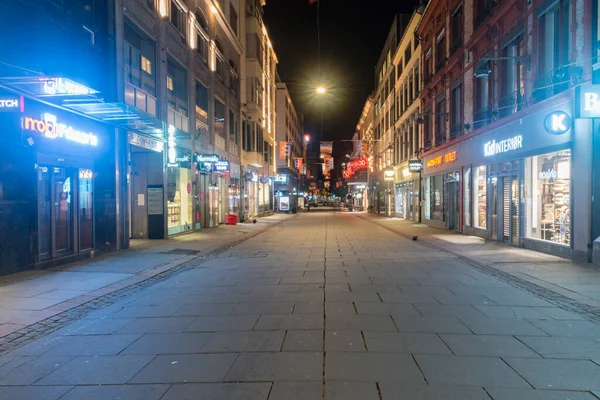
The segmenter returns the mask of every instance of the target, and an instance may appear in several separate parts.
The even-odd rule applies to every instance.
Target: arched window
[[[195,16],[198,23],[202,29],[206,32],[208,32],[208,25],[206,17],[203,11],[198,7],[197,7],[195,12]]]

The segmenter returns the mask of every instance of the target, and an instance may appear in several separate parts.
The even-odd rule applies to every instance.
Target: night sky
[[[279,62],[278,71],[282,81],[287,83],[296,109],[305,115],[305,131],[313,135],[313,144],[318,141],[321,108],[323,113],[323,140],[351,139],[367,96],[374,89],[374,68],[382,49],[395,12],[412,13],[416,0],[373,0],[369,1],[347,0],[320,0],[321,40],[321,67],[322,83],[329,89],[325,96],[317,97],[313,89],[320,84],[317,45],[317,4],[308,5],[308,0],[267,0],[264,19]],[[334,153],[342,153],[344,144],[350,146],[349,142],[344,143],[336,142]]]

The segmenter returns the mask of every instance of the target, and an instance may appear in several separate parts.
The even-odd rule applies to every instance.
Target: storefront
[[[200,219],[202,227],[213,227],[225,223],[226,215],[231,204],[228,199],[228,195],[231,189],[233,192],[236,188],[230,188],[230,165],[229,161],[221,158],[215,154],[196,154],[195,159],[197,171],[197,184],[199,187],[199,200],[200,206],[196,213],[196,219]]]
[[[114,149],[114,131],[101,124],[59,108],[43,105],[35,101],[6,93],[0,93],[0,98],[15,101],[19,106],[12,110],[0,112],[0,122],[4,134],[0,136],[0,221],[0,274],[15,272],[33,267],[38,268],[60,264],[91,256],[94,250],[116,242]]]
[[[176,147],[176,155],[174,160],[168,160],[167,167],[167,219],[168,235],[173,235],[193,230],[193,207],[192,188],[191,151],[182,147]]]
[[[241,170],[240,165],[234,163],[230,163],[229,180],[229,191],[228,196],[229,200],[228,205],[228,214],[236,214],[240,219],[241,215]]]
[[[395,210],[395,216],[401,218],[416,221],[418,220],[418,203],[419,189],[418,174],[415,174],[409,170],[407,161],[398,167],[395,172],[395,199],[394,204]]]
[[[460,199],[460,186],[461,176],[459,160],[458,158],[461,152],[457,144],[427,156],[424,160],[423,199],[424,221],[436,226],[458,231],[461,229],[460,220],[460,212],[461,208]]]
[[[464,140],[452,146],[429,155],[425,159],[424,221],[434,224],[442,221],[448,229],[454,227],[465,233],[478,235],[484,238],[569,257],[574,244],[572,239],[573,213],[573,142],[576,134],[575,125],[571,120],[572,102],[568,101],[558,106],[534,112],[529,116],[492,130]],[[580,202],[590,202],[585,198],[580,198]],[[551,123],[557,120],[561,123]]]

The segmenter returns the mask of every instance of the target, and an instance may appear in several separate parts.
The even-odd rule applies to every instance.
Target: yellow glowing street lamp
[[[326,92],[326,88],[322,86],[320,86],[316,88],[316,92],[319,94],[324,94]]]

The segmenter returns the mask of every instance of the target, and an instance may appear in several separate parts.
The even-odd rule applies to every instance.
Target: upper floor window
[[[187,28],[186,21],[186,12],[179,4],[176,0],[171,0],[170,5],[171,6],[170,21],[173,26],[175,26],[182,36],[186,37]]]
[[[215,120],[214,127],[215,133],[221,137],[225,138],[225,125],[226,111],[224,103],[219,100],[215,97],[214,104],[215,108],[214,115],[214,122]]]
[[[453,54],[456,50],[462,46],[462,5],[459,5],[452,14],[451,19],[451,54]]]
[[[204,32],[208,32],[208,25],[206,17],[204,13],[200,8],[196,8],[195,14],[196,20],[200,26],[204,31]]]
[[[436,71],[437,72],[444,66],[446,59],[446,48],[445,33],[445,29],[442,29],[438,34],[436,42]]]
[[[238,15],[234,7],[230,3],[230,7],[229,22],[231,27],[233,31],[236,36],[238,35]]]
[[[138,87],[150,94],[154,96],[156,91],[156,80],[154,71],[155,55],[155,43],[146,37],[129,23],[125,23],[124,32],[124,59],[125,79],[127,83]]]
[[[221,81],[224,81],[225,77],[224,72],[225,74],[225,63],[224,58],[223,49],[219,41],[215,41],[215,71],[216,75],[220,78]]]
[[[169,59],[167,63],[167,99],[169,107],[178,112],[186,116],[188,115],[188,92],[187,71],[176,62],[173,60]]]
[[[196,81],[196,101],[197,111],[206,118],[208,114],[208,105],[209,101],[208,90],[202,83]]]
[[[411,57],[412,47],[410,42],[409,45],[406,47],[404,57],[405,65],[407,65]]]
[[[571,45],[571,32],[570,28],[571,18],[571,6],[569,0],[563,0],[547,11],[539,18],[538,31],[538,63],[541,72],[545,73],[550,72],[564,65],[569,64]]]
[[[423,75],[424,83],[426,84],[430,82],[432,75],[433,71],[432,64],[432,59],[431,55],[432,51],[430,47],[425,53],[425,56],[423,64]]]

